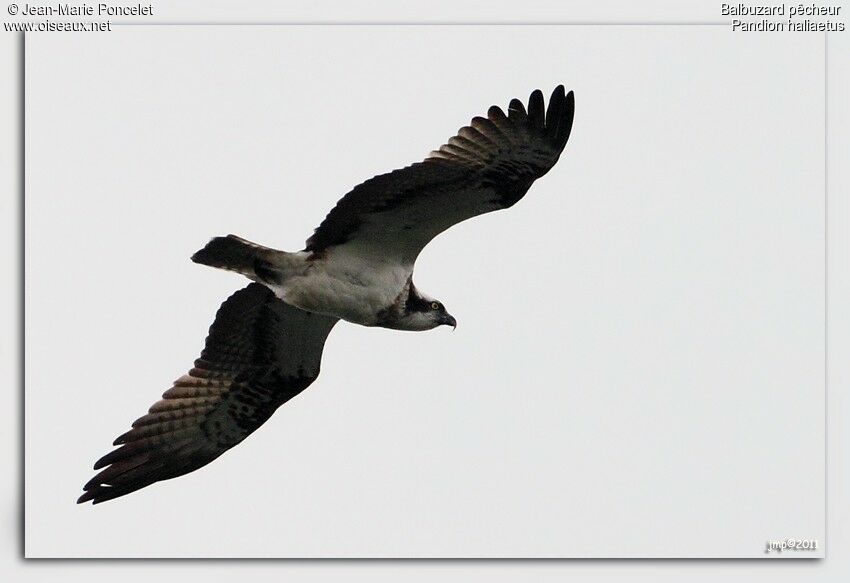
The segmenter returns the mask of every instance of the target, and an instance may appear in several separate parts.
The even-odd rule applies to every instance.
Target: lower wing
[[[210,329],[204,349],[188,374],[180,377],[147,414],[132,423],[132,429],[117,438],[113,444],[121,446],[98,460],[93,469],[101,471],[84,486],[78,503],[91,501],[95,504],[125,495],[159,481],[181,476],[204,466],[243,440],[269,418],[278,407],[305,389],[318,377],[324,342],[338,319],[303,311],[283,303],[264,285],[253,283],[234,294],[222,304]]]

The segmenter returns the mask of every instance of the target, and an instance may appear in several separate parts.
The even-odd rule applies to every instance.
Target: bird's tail
[[[215,237],[202,249],[197,252],[191,257],[192,261],[201,264],[240,273],[253,280],[273,284],[279,284],[289,275],[296,261],[296,254],[276,250],[254,243],[232,234],[225,237]]]

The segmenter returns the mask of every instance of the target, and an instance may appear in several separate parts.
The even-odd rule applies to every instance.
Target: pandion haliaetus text
[[[317,378],[325,339],[339,319],[361,325],[418,331],[457,323],[442,304],[415,288],[412,277],[416,258],[428,242],[451,226],[472,217],[514,205],[556,163],[570,136],[574,113],[574,96],[558,85],[545,108],[543,95],[539,89],[530,94],[527,107],[516,98],[510,102],[507,115],[497,106],[490,107],[486,117],[477,117],[422,162],[369,179],[344,196],[310,237],[303,251],[285,252],[258,245],[233,235],[215,238],[191,258],[195,262],[243,274],[254,282],[232,295],[220,306],[199,359],[128,431],[113,441],[118,447],[93,465],[100,472],[86,484],[78,502],[102,502],[201,468],[243,440],[269,418],[278,407],[304,390]]]

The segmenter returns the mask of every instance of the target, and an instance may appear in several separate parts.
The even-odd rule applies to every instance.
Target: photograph
[[[17,570],[106,563],[117,578],[125,561],[159,571],[186,559],[201,576],[208,560],[280,560],[256,564],[268,574],[352,575],[398,578],[415,569],[441,569],[481,580],[571,575],[674,581],[702,568],[750,571],[749,580],[837,580],[846,566],[831,511],[849,500],[829,494],[848,466],[833,460],[842,443],[841,346],[848,347],[846,249],[846,185],[848,60],[841,3],[792,6],[690,2],[673,9],[663,3],[498,7],[488,16],[438,4],[428,16],[382,5],[357,10],[249,3],[239,12],[187,1],[168,7],[151,4],[8,5],[4,18],[10,51],[11,184],[8,195],[9,308],[9,441],[16,481],[9,492]]]

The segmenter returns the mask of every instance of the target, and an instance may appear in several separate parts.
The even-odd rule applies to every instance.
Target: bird
[[[93,467],[98,473],[84,485],[77,502],[98,504],[201,468],[244,440],[284,404],[312,384],[318,378],[325,341],[338,321],[403,331],[423,331],[458,324],[442,302],[420,291],[413,283],[414,264],[422,249],[436,236],[456,224],[473,217],[513,206],[558,160],[572,132],[575,105],[574,94],[557,85],[546,106],[540,89],[532,91],[526,105],[517,98],[510,100],[507,115],[499,106],[490,106],[485,117],[478,116],[420,162],[366,180],[341,198],[297,253],[276,250],[233,235],[213,238],[190,258],[196,263],[235,272],[252,281],[220,304],[201,353],[188,373],[179,377],[155,404],[113,443],[116,448],[99,459]]]

